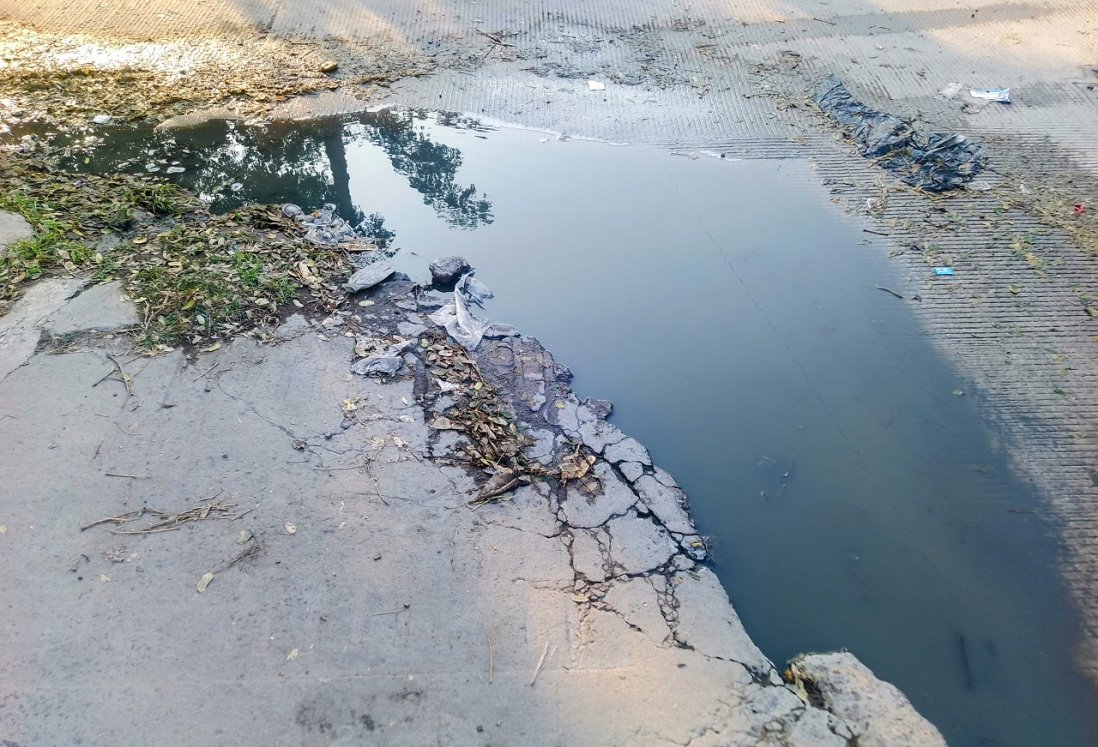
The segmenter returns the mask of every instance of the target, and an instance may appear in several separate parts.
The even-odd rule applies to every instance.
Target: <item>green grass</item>
[[[35,230],[34,237],[15,243],[0,263],[0,313],[28,282],[50,273],[88,273],[97,283],[120,279],[145,319],[136,337],[137,345],[155,350],[182,344],[202,344],[277,322],[280,308],[301,296],[329,306],[345,298],[339,284],[352,265],[346,253],[307,244],[298,225],[273,208],[246,206],[226,215],[209,215],[195,196],[175,186],[143,175],[70,176],[37,155],[26,156],[0,153],[0,208],[21,214]],[[296,269],[303,260],[325,282],[319,287],[305,287]],[[118,245],[100,251],[89,247],[108,233],[119,237]],[[138,210],[153,217],[135,221]]]

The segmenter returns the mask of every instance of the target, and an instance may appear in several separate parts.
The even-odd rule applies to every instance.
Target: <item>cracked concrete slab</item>
[[[0,210],[0,260],[6,255],[9,248],[15,242],[33,237],[34,233],[29,223],[20,215],[8,211]]]
[[[606,539],[604,533],[600,530],[575,529],[572,533],[572,564],[575,571],[589,581],[599,583],[606,580],[607,576],[603,545]]]
[[[603,452],[605,459],[615,465],[624,462],[633,463],[650,467],[652,463],[647,449],[633,438],[627,437],[616,443],[607,445]]]
[[[780,679],[772,664],[750,640],[736,612],[727,601],[727,596],[714,573],[706,567],[692,571],[676,574],[670,579],[668,593],[675,599],[677,616],[676,637],[682,643],[707,656],[738,662],[773,684],[780,684]]]
[[[644,474],[643,466],[635,462],[621,462],[618,466],[624,476],[629,482],[633,483]]]
[[[77,351],[34,355],[1,382],[0,478],[9,490],[0,511],[5,552],[0,557],[0,595],[12,601],[2,634],[10,673],[0,685],[0,723],[4,738],[26,745],[108,741],[114,744],[312,743],[318,740],[410,744],[430,742],[551,744],[656,742],[817,744],[821,725],[839,717],[788,704],[800,700],[771,676],[773,669],[748,639],[713,574],[684,556],[662,526],[629,510],[638,498],[605,461],[594,466],[603,491],[591,498],[545,481],[518,488],[510,500],[473,509],[468,504],[484,476],[446,457],[432,458],[425,416],[437,404],[422,397],[426,369],[415,357],[404,374],[388,382],[351,376],[352,339],[324,334],[302,317],[291,317],[266,344],[243,338],[191,362],[179,351],[150,358],[128,352],[123,339],[92,339]],[[156,519],[142,510],[178,512],[198,505],[231,506],[229,518],[191,521],[174,531],[128,534]],[[203,703],[203,719],[146,716],[183,700]],[[651,577],[606,581],[604,547],[619,568]],[[108,352],[131,374],[133,394],[116,377]],[[64,300],[61,286],[42,286],[48,298]],[[200,593],[195,586],[209,572],[213,577]],[[761,699],[760,688],[785,694]],[[656,573],[674,555],[674,569]]]
[[[601,526],[611,517],[625,512],[636,503],[638,499],[631,489],[616,476],[607,464],[600,462],[593,467],[592,472],[599,479],[600,489],[596,494],[589,494],[580,487],[569,486],[561,502],[561,507],[566,523],[571,526],[588,528]]]
[[[659,520],[669,531],[684,535],[693,534],[695,530],[686,508],[686,496],[680,489],[669,487],[657,481],[653,476],[645,475],[635,481],[634,485],[642,502]]]
[[[140,317],[135,306],[125,295],[120,280],[88,288],[69,301],[46,319],[41,325],[44,330],[55,336],[67,335],[88,330],[111,332],[130,327],[140,322]]]
[[[664,529],[651,521],[638,517],[633,513],[609,520],[605,525],[609,540],[609,551],[612,563],[623,574],[643,574],[663,566],[678,550],[677,544]]]
[[[28,360],[37,346],[41,333],[41,325],[44,320],[63,306],[84,285],[84,281],[73,278],[65,279],[56,278],[42,281],[28,288],[22,297],[16,301],[8,312],[0,317],[0,382]]]
[[[667,621],[663,615],[657,595],[652,585],[647,579],[618,579],[613,582],[602,600],[624,618],[631,625],[635,626],[654,640],[661,643],[667,640],[671,633]]]

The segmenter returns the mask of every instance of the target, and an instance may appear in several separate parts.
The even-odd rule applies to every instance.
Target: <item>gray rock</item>
[[[82,292],[50,316],[42,325],[43,329],[55,335],[69,334],[85,330],[115,331],[133,326],[141,321],[135,305],[123,294],[121,282],[116,281],[107,284],[94,286]]]
[[[386,262],[375,262],[355,272],[344,286],[346,292],[353,293],[370,288],[380,283],[393,274],[393,268]]]
[[[454,283],[465,273],[469,272],[472,268],[465,258],[458,256],[449,256],[432,261],[429,266],[433,282],[438,285],[446,285]]]
[[[940,732],[929,722],[919,714],[903,694],[891,684],[879,679],[851,653],[806,654],[792,661],[790,667],[798,682],[809,682],[814,684],[829,711],[847,722],[854,731],[859,747],[883,747],[902,744],[918,747],[943,747],[946,743]]]

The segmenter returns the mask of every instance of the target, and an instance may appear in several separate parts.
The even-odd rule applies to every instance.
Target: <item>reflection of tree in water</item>
[[[335,118],[302,123],[277,123],[268,127],[239,127],[230,122],[216,121],[168,135],[154,134],[145,129],[111,131],[104,147],[96,150],[92,167],[97,170],[142,169],[147,162],[158,162],[162,176],[176,159],[186,167],[186,171],[172,178],[209,201],[213,211],[228,211],[246,202],[277,203],[292,201],[309,210],[334,203],[340,216],[369,235],[381,238],[391,237],[378,214],[368,215],[352,201],[346,145],[357,137],[364,137],[384,150],[392,165],[442,218],[455,227],[472,228],[492,222],[491,202],[472,185],[462,186],[456,183],[456,173],[463,159],[459,149],[432,141],[416,125],[428,115],[385,111],[363,116],[354,126]],[[450,114],[438,114],[438,123],[453,128],[484,130],[476,121]],[[80,159],[73,159],[72,165],[81,169]]]
[[[407,177],[410,186],[423,195],[425,204],[429,205],[445,220],[452,225],[463,228],[472,228],[492,222],[491,203],[483,193],[478,194],[476,185],[461,186],[456,181],[456,174],[463,161],[460,149],[432,141],[414,125],[425,116],[419,113],[384,110],[363,121],[363,131],[367,138],[385,151],[395,171]],[[453,114],[446,113],[437,115],[438,124],[456,128],[482,130],[478,122]]]

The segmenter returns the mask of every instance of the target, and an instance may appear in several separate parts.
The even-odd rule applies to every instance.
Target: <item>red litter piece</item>
[[[1074,213],[1077,215],[1083,215],[1085,212],[1085,206],[1082,204],[1075,204],[1074,207]]]

